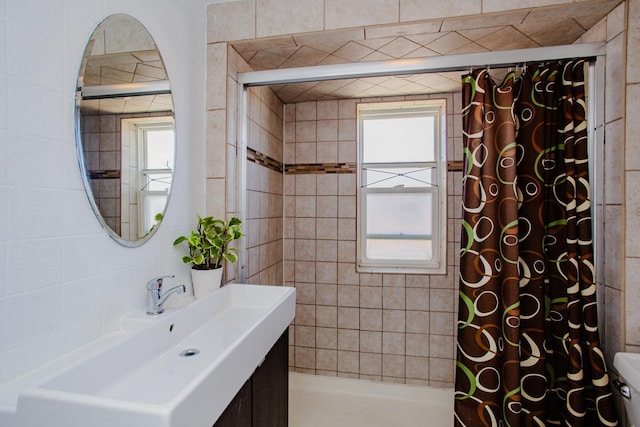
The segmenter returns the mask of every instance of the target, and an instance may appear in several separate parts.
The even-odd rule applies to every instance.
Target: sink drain
[[[187,350],[183,350],[180,354],[181,357],[191,357],[196,355],[200,353],[200,350],[196,349],[185,349]]]

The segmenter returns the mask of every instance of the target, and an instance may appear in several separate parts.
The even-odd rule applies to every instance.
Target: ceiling
[[[231,44],[254,71],[322,65],[449,55],[572,44],[617,6],[623,0],[590,0],[558,6],[524,9],[497,14],[450,18],[399,25],[367,27],[235,42]],[[455,92],[460,90],[460,72],[417,74],[407,76],[392,76],[277,85],[271,86],[274,93],[286,104],[306,101]],[[501,74],[495,69],[493,74]]]
[[[167,74],[161,57],[157,49],[138,51],[130,51],[118,53],[88,56],[82,79],[84,86],[117,85],[124,84],[167,80]],[[100,99],[83,99],[82,104],[83,114],[119,114],[161,112],[172,111],[173,107],[172,97],[170,93],[153,95],[133,96],[107,97]]]

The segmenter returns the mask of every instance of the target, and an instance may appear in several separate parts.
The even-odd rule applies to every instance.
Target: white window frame
[[[447,209],[446,204],[447,198],[446,179],[447,175],[446,164],[446,99],[431,99],[425,100],[366,103],[358,104],[358,109],[357,204],[358,208],[357,219],[357,268],[359,272],[413,274],[446,274],[447,268]],[[430,192],[433,196],[432,259],[427,261],[420,260],[368,259],[366,255],[366,195],[372,193],[393,193],[391,192],[403,193]],[[408,117],[425,116],[434,116],[434,162],[418,163],[409,161],[400,163],[370,164],[363,163],[364,140],[363,135],[363,122],[368,118],[374,117],[378,118],[404,116]],[[424,187],[408,189],[400,188],[364,188],[365,168],[381,166],[387,167],[432,167],[434,181],[430,187]]]
[[[147,145],[146,132],[152,130],[172,130],[174,133],[174,146],[175,144],[175,119],[171,116],[153,116],[151,117],[137,117],[127,118],[122,120],[122,138],[129,138],[129,132],[124,130],[127,126],[135,134],[135,141],[130,140],[128,144],[131,150],[135,150],[135,154],[131,153],[137,158],[133,160],[137,165],[137,172],[132,176],[127,172],[130,177],[130,190],[132,199],[127,203],[133,203],[137,205],[137,216],[135,224],[132,224],[131,233],[136,233],[134,238],[140,238],[148,234],[151,228],[155,224],[145,224],[145,199],[149,196],[164,196],[169,197],[169,191],[153,191],[145,190],[141,187],[146,180],[145,173],[163,173],[170,174],[173,180],[173,171],[171,168],[165,169],[146,169],[146,155]],[[128,165],[123,164],[123,168],[128,168]],[[130,139],[134,139],[133,135]],[[122,160],[124,162],[124,156]]]

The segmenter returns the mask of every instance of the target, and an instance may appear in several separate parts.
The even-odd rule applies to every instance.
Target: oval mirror
[[[76,135],[78,154],[86,191],[94,212],[103,226],[118,243],[127,246],[138,246],[150,238],[160,225],[168,202],[173,179],[175,148],[175,126],[173,101],[167,73],[160,53],[152,37],[142,24],[130,15],[115,14],[108,17],[93,32],[85,50],[78,77],[76,99]]]

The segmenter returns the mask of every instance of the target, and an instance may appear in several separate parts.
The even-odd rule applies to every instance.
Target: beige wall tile
[[[327,30],[379,24],[385,24],[398,22],[399,14],[398,0],[378,0],[374,2],[363,0],[354,0],[347,2],[339,0],[325,0],[325,27]]]
[[[317,217],[321,217],[338,218],[338,198],[335,196],[317,196],[316,203],[317,208],[316,213]]]
[[[339,174],[338,177],[338,194],[342,196],[355,196],[356,194],[357,178],[355,174]]]
[[[441,311],[446,312],[452,312],[453,310],[454,298],[458,295],[451,289],[431,289],[429,297],[430,309],[433,312],[437,312]]]
[[[322,174],[317,176],[317,195],[337,195],[338,183],[338,176],[333,174]]]
[[[640,140],[634,137],[623,139],[622,131],[622,127],[626,121],[626,134],[635,136],[640,134],[640,125],[637,120],[632,118],[628,120],[622,120],[611,123],[607,125],[607,141],[605,170],[606,174],[612,173],[616,174],[615,177],[619,179],[620,165],[624,164],[626,170],[640,170]],[[637,115],[640,110],[640,84],[633,84],[627,86],[626,100],[627,104],[626,110],[631,117]],[[621,191],[620,182],[614,180],[612,183],[612,192]],[[617,161],[618,166],[616,171],[611,171],[611,167]],[[607,193],[610,191],[609,184],[605,183]],[[621,158],[622,153],[621,147],[624,146],[624,158]],[[613,148],[609,148],[609,141],[613,142]],[[610,138],[608,131],[612,132]]]
[[[338,361],[337,350],[323,349],[316,349],[316,368],[320,370],[336,371],[338,366]]]
[[[295,104],[295,117],[296,121],[315,121],[317,118],[317,102],[303,102]]]
[[[337,311],[337,307],[333,306],[321,306],[317,305],[316,308],[316,325],[319,326],[333,328],[337,327],[337,320],[338,316]]]
[[[296,238],[312,238],[312,239],[316,237],[315,229],[316,225],[316,221],[315,218],[295,218],[295,234],[294,232]]]
[[[357,106],[358,100],[354,99],[342,99],[338,101],[338,119],[355,119],[357,116]]]
[[[316,365],[315,350],[314,348],[311,348],[296,346],[294,351],[295,355],[295,368],[303,368],[310,369],[314,370]]]
[[[296,132],[296,142],[316,142],[317,140],[316,130],[317,126],[317,121],[298,121],[295,128]],[[298,161],[298,163],[309,163],[302,161]]]
[[[404,355],[382,354],[382,375],[385,377],[392,377],[397,378],[404,379],[405,375],[405,359]],[[398,381],[402,383],[405,381],[404,380]]]
[[[206,82],[207,94],[206,98],[208,110],[215,109],[223,109],[227,107],[227,87],[228,81],[219,77],[227,74],[227,43],[216,43],[207,45],[207,84]]]
[[[316,330],[316,346],[319,348],[334,349],[334,350],[338,348],[338,330],[335,328],[327,328],[317,327]]]
[[[324,141],[326,142],[318,143],[317,146],[316,159],[318,163],[338,163],[338,143],[334,141],[335,142],[328,142]]]
[[[297,218],[304,217],[316,217],[316,196],[295,196],[295,214]]]
[[[624,81],[625,69],[620,65],[625,63],[624,35],[620,34],[608,43],[606,49],[607,63],[611,65],[606,67],[606,75],[607,89],[605,95],[605,120],[607,123],[623,117],[624,101]]]
[[[640,66],[640,60],[637,54],[628,54],[631,52],[640,52],[640,29],[634,28],[636,29],[630,29],[627,34],[627,51],[628,53],[626,57],[627,63],[626,70],[627,80],[627,84],[632,83],[640,83],[640,72],[638,69]],[[632,102],[636,99],[631,98]],[[627,103],[630,100],[628,96]],[[637,111],[636,109],[631,111]]]
[[[351,329],[338,329],[338,349],[341,350],[355,351],[359,351],[359,343],[360,331]]]
[[[625,3],[623,2],[607,15],[607,40],[611,40],[618,36],[625,28]],[[630,16],[630,22],[632,22],[636,19]],[[630,11],[631,14],[633,14],[633,7]]]
[[[296,301],[301,304],[307,304],[312,305],[316,303],[316,299],[315,284],[313,283],[295,283],[296,293]]]
[[[604,328],[600,325],[600,335],[606,355],[606,360],[611,370],[613,367],[613,358],[616,352],[622,351],[626,351],[624,339],[624,335],[625,321],[623,315],[623,293],[617,289],[613,289],[605,286],[604,299],[603,303],[606,303],[606,309],[604,321]]]
[[[453,335],[455,331],[455,317],[453,313],[441,312],[430,312],[429,321],[429,333],[437,335]]]
[[[316,336],[314,327],[297,325],[295,327],[295,345],[305,347],[316,347]]]
[[[338,262],[338,280],[339,284],[352,285],[359,285],[359,276],[356,272],[354,263],[348,263]]]
[[[311,175],[299,174],[294,176],[295,182],[295,192],[296,196],[306,195],[307,196],[316,196],[316,175]]]
[[[297,304],[296,307],[295,325],[315,326],[316,316],[315,306],[308,304]]]
[[[266,37],[285,34],[292,34],[323,30],[324,24],[324,19],[323,0],[301,0],[294,2],[284,2],[280,0],[256,0],[256,37]]]
[[[338,100],[333,100],[331,101],[323,101],[317,102],[317,112],[316,112],[318,120],[323,120],[338,119]],[[343,41],[339,44],[342,45]]]
[[[386,354],[403,355],[405,354],[406,350],[405,334],[402,332],[382,332],[382,352]]]
[[[333,262],[337,262],[337,240],[317,240],[316,243],[316,260],[319,261]],[[335,268],[337,272],[337,264]]]
[[[354,260],[356,252],[356,243],[352,241],[348,241],[338,240],[338,261],[341,263],[346,263]]]
[[[412,356],[429,357],[429,344],[430,342],[428,334],[422,334],[406,333],[406,356]]]
[[[333,284],[337,284],[337,263],[333,262],[316,262],[316,279],[318,283]]]
[[[478,14],[482,13],[482,8],[483,4],[481,0],[450,0],[426,3],[420,0],[400,0],[400,22],[409,22],[424,19],[431,19],[457,16]]]
[[[359,307],[360,303],[359,298],[359,286],[338,285],[338,305],[345,307]]]
[[[382,353],[382,332],[376,331],[360,331],[359,340],[360,346],[358,350],[362,352],[375,353]]]
[[[349,329],[353,329],[355,330],[360,329],[360,309],[356,307],[355,308],[349,307],[338,307],[337,311],[338,315],[338,328]]]
[[[484,13],[504,11],[517,8],[534,8],[538,7],[556,5],[566,3],[570,3],[574,0],[519,0],[515,8],[513,3],[506,3],[499,0],[482,0],[482,10]]]
[[[448,335],[430,335],[429,342],[429,356],[431,357],[451,359],[455,356],[454,351],[454,345],[455,337]]]
[[[451,359],[429,358],[429,370],[430,374],[429,379],[432,381],[451,382],[454,378],[454,363]]]
[[[426,275],[408,275],[406,278],[406,287],[408,288],[412,287],[413,288],[428,288],[430,284],[430,276]]]
[[[401,310],[405,309],[406,304],[405,299],[405,287],[382,287],[383,293],[383,309],[396,309]]]
[[[406,332],[409,333],[428,334],[430,330],[430,316],[429,312],[425,311],[406,311]]]
[[[211,4],[207,6],[207,41],[210,43],[221,41],[226,41],[248,39],[256,38],[255,4],[255,0],[242,0],[239,1]]]
[[[360,286],[360,307],[367,308],[382,308],[382,288],[378,287]]]
[[[625,227],[629,230],[636,230],[640,229],[640,171],[629,171],[625,173],[626,188],[625,199],[626,204],[625,211]],[[637,233],[634,232],[625,234],[625,255],[628,257],[640,257],[640,237]],[[630,284],[628,280],[625,283]]]
[[[315,240],[307,239],[295,239],[294,244],[295,255],[295,259],[299,261],[315,261]]]
[[[315,263],[306,261],[297,261],[295,264],[295,282],[315,282]]]
[[[224,194],[225,196],[226,181],[222,178],[208,178],[206,182],[206,191],[207,195],[206,200],[206,215],[210,215],[216,217],[221,218],[225,217],[225,208],[224,204],[225,200]]]
[[[402,310],[383,310],[383,331],[388,332],[405,332],[406,328],[406,311]]]
[[[372,309],[360,308],[360,330],[377,331],[381,331],[383,322],[382,319],[382,309]]]
[[[316,218],[316,225],[317,228],[316,233],[316,237],[319,239],[323,239],[336,240],[338,236],[338,220],[335,218]]]
[[[406,356],[406,377],[409,378],[427,380],[429,379],[429,359],[426,357]]]
[[[360,353],[360,375],[372,375],[376,376],[381,375],[382,371],[382,359],[381,354],[369,353]]]
[[[338,351],[338,372],[356,373],[356,374],[360,371],[359,368],[360,364],[359,359],[359,353],[354,351]]]
[[[604,281],[607,286],[620,290],[623,288],[623,278],[621,275],[624,265],[624,260],[622,256],[624,242],[622,238],[624,229],[622,223],[623,207],[619,205],[610,205],[605,207],[604,212],[605,229],[603,238],[604,244],[604,249],[603,253],[604,259]]]

